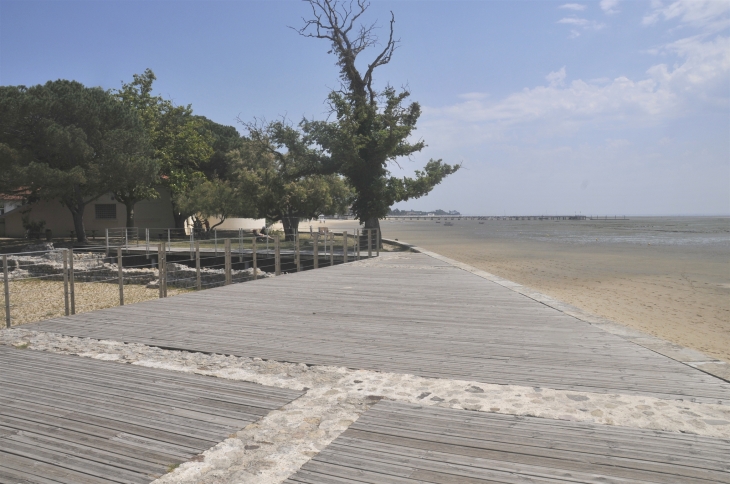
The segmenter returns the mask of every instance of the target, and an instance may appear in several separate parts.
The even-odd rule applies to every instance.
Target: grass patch
[[[24,343],[15,345],[14,344],[15,348],[22,349],[26,349],[31,345],[29,344],[31,343],[28,342]]]
[[[172,472],[180,466],[180,464],[179,463],[175,463],[173,464],[169,464],[167,467],[167,471],[168,473]]]

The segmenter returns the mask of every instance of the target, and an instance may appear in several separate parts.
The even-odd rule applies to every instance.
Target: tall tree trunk
[[[174,202],[172,202],[172,210],[175,228],[180,229],[184,227],[185,220],[191,215],[187,215],[182,213],[181,214],[178,208]]]
[[[70,203],[66,203],[72,214],[74,229],[77,238],[77,242],[86,244],[87,241],[83,219],[83,215],[88,201],[84,201],[84,196],[80,193],[80,189],[77,185],[74,189],[74,198]]]
[[[83,213],[85,206],[85,204],[79,208],[78,206],[70,207],[69,208],[71,212],[73,220],[74,229],[77,238],[77,242],[82,243],[87,243],[83,219]]]
[[[298,232],[298,227],[300,218],[292,216],[282,216],[282,222],[286,241],[294,241],[296,236]]]
[[[125,201],[124,204],[126,208],[126,228],[130,228],[134,227],[134,207],[136,203],[135,201]]]

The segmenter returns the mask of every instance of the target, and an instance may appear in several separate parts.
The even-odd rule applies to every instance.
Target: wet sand
[[[619,323],[730,362],[730,249],[728,245],[730,220],[634,219],[625,223],[595,222],[487,221],[480,225],[477,221],[454,221],[452,228],[430,221],[382,221],[383,237],[396,238],[420,246],[537,290],[555,298]]]

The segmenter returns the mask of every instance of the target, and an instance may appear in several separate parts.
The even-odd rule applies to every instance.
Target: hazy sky
[[[432,158],[465,165],[463,170],[448,178],[427,197],[399,204],[400,208],[459,210],[463,213],[494,214],[582,213],[587,214],[730,214],[730,3],[726,0],[552,2],[548,1],[374,1],[367,19],[385,25],[392,9],[396,18],[396,36],[401,40],[392,64],[376,72],[377,85],[407,86],[424,110],[417,133],[429,145],[421,154],[392,167],[395,174],[413,171]],[[61,78],[114,89],[149,66],[157,76],[156,90],[179,104],[192,104],[195,111],[220,123],[236,125],[236,119],[326,117],[325,97],[330,89],[338,86],[338,72],[325,41],[300,37],[287,26],[300,27],[308,7],[300,1],[0,1],[0,85],[31,85]]]

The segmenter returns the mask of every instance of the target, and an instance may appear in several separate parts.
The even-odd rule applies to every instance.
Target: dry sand
[[[730,252],[725,245],[712,242],[699,244],[643,243],[637,236],[624,243],[603,236],[587,242],[588,237],[583,237],[580,242],[552,241],[564,226],[567,231],[575,231],[576,224],[585,223],[579,231],[596,222],[549,222],[529,221],[521,222],[487,221],[481,225],[476,221],[454,221],[453,228],[429,221],[386,221],[381,223],[384,237],[400,239],[521,284],[595,314],[661,338],[699,351],[730,363]],[[506,232],[527,234],[524,238],[511,236]],[[720,219],[720,230],[729,221]],[[545,237],[535,237],[543,228]]]
[[[65,312],[64,291],[63,281],[46,281],[35,279],[10,281],[11,320],[13,326],[64,316]],[[119,302],[119,286],[115,283],[97,283],[75,282],[75,308],[77,313],[81,313],[118,306]],[[124,288],[125,305],[159,298],[159,289],[149,289],[142,285],[126,284]],[[168,288],[168,297],[190,291],[184,289]],[[0,307],[5,307],[5,301],[4,294],[0,293]]]

